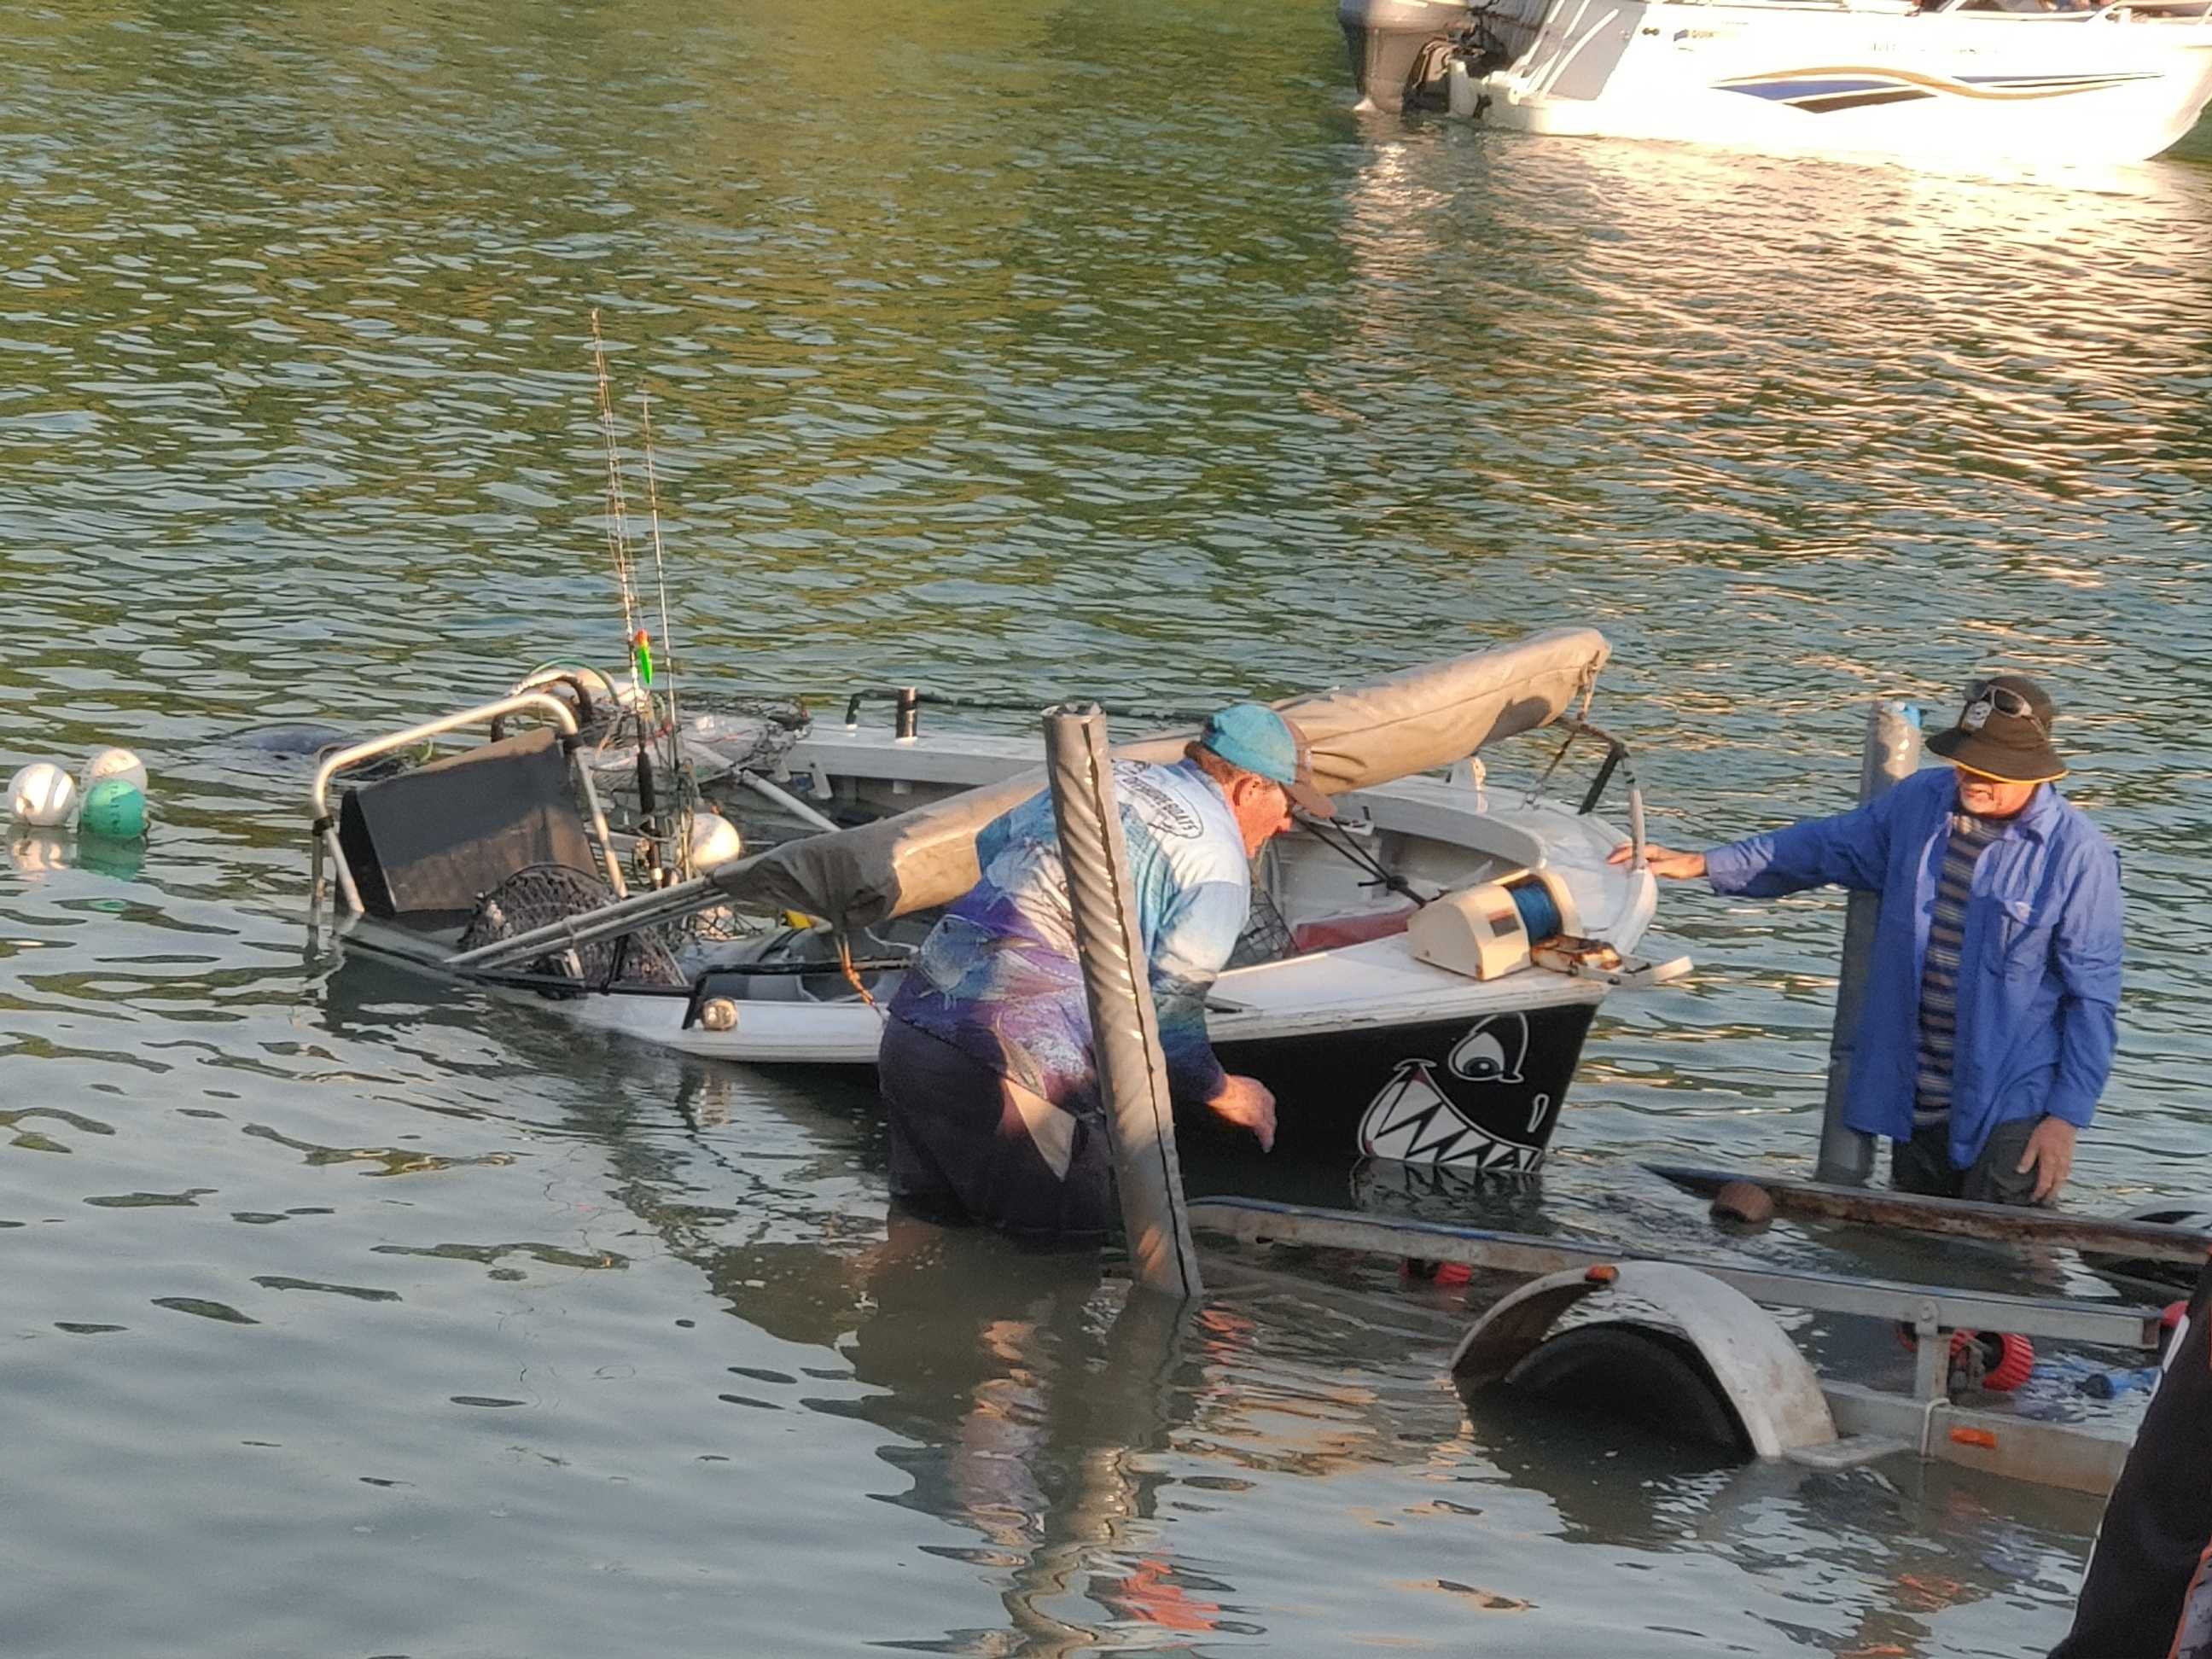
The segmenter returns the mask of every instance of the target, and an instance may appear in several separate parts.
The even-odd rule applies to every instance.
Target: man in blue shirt
[[[879,1052],[879,1079],[890,1119],[892,1192],[913,1209],[946,1218],[981,1221],[1041,1241],[1099,1241],[1113,1231],[1119,1210],[1064,867],[1049,795],[1039,793],[986,825],[975,841],[981,879],[933,928],[890,1004]],[[1291,805],[1324,818],[1333,809],[1316,787],[1301,734],[1274,710],[1246,702],[1219,711],[1174,766],[1115,763],[1116,794],[1170,1086],[1176,1100],[1202,1103],[1273,1145],[1273,1096],[1255,1079],[1225,1073],[1206,1040],[1204,996],[1227,962],[1247,918],[1251,859],[1290,823]]]
[[[1881,893],[1882,901],[1844,1103],[1847,1127],[1893,1140],[1893,1183],[1908,1191],[2014,1204],[2051,1203],[2070,1172],[2077,1132],[2089,1124],[2112,1061],[2123,953],[2118,858],[2103,834],[2051,787],[2068,769],[2051,742],[2055,705],[2031,678],[2004,674],[1972,683],[1958,722],[1926,745],[1953,767],[1925,769],[1852,812],[1801,823],[1700,854],[1650,849],[1654,873],[1676,878],[1705,876],[1717,893],[1773,896],[1830,884]]]

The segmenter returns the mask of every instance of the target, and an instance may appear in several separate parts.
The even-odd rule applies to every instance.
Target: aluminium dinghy
[[[976,880],[975,836],[990,819],[1044,786],[1037,740],[921,727],[919,697],[902,696],[892,726],[817,723],[788,714],[673,717],[642,693],[614,697],[598,678],[555,673],[504,698],[327,756],[313,791],[318,902],[328,872],[343,946],[531,998],[586,1026],[743,1065],[869,1068],[875,1060],[884,1003],[935,914]],[[1279,1102],[1276,1158],[1385,1159],[1474,1173],[1528,1173],[1541,1165],[1595,1008],[1614,989],[1660,983],[1687,965],[1637,957],[1656,900],[1642,854],[1642,804],[1624,746],[1581,718],[1609,647],[1594,629],[1561,629],[1378,680],[1288,701],[1340,819],[1279,836],[1255,866],[1253,921],[1207,1000],[1209,1033],[1224,1066],[1266,1082]],[[1570,748],[1589,755],[1596,775],[1574,803],[1488,788],[1481,750],[1547,726]],[[363,762],[477,729],[486,738],[392,777],[339,787]],[[1176,759],[1189,732],[1119,745],[1131,759]],[[1627,793],[1629,833],[1597,813],[1615,778]],[[1179,1130],[1199,1140],[1224,1139],[1204,1111],[1179,1115]],[[630,740],[605,719],[609,700],[631,709]],[[1636,858],[1611,865],[1612,848],[1632,838]]]

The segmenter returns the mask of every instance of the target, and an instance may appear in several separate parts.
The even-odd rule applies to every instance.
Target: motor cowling
[[[1462,0],[1340,0],[1339,20],[1346,37],[1355,82],[1364,99],[1381,111],[1395,114],[1407,107],[1442,102],[1445,51],[1469,20],[1469,7]]]

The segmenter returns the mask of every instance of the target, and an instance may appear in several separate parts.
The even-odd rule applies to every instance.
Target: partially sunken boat
[[[736,823],[747,851],[688,878],[666,836],[635,833],[655,815],[648,736],[642,799],[607,817],[602,807],[641,775],[638,745],[602,728],[580,682],[568,696],[542,686],[328,756],[313,787],[318,889],[331,867],[344,945],[519,995],[537,995],[580,1024],[751,1066],[872,1066],[887,996],[934,914],[976,880],[975,833],[1043,784],[1037,741],[921,729],[911,698],[891,728],[786,725],[770,732],[714,716],[688,723],[682,760]],[[1609,648],[1595,629],[1569,629],[1283,705],[1310,737],[1317,783],[1338,801],[1340,822],[1279,836],[1255,866],[1254,923],[1208,1000],[1209,1031],[1224,1065],[1265,1081],[1279,1097],[1277,1158],[1391,1159],[1468,1171],[1528,1172],[1542,1164],[1595,1008],[1611,991],[1670,976],[1633,954],[1653,916],[1656,889],[1642,860],[1642,805],[1621,745],[1570,713],[1587,699]],[[1477,751],[1514,735],[1555,725],[1597,763],[1597,778],[1577,803],[1492,796]],[[396,776],[331,793],[350,768],[471,726],[492,728],[491,739]],[[1626,784],[1637,857],[1613,866],[1607,855],[1629,836],[1595,812],[1614,778]],[[1155,762],[1179,758],[1189,732],[1127,744],[1117,754]],[[1188,1135],[1224,1139],[1202,1109],[1178,1123]],[[641,865],[670,884],[629,895]],[[527,716],[544,724],[511,736],[504,726]]]

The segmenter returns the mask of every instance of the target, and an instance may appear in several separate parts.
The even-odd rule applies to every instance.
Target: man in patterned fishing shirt
[[[2056,707],[2033,679],[2008,673],[1973,682],[1957,723],[1927,742],[1952,768],[1925,769],[1861,807],[1696,854],[1650,848],[1650,868],[1662,878],[1707,878],[1717,893],[1773,896],[1830,884],[1881,893],[1882,900],[1863,1011],[1854,1038],[1845,1106],[1847,1127],[1892,1140],[1892,1182],[1904,1191],[2011,1204],[2050,1204],[2070,1174],[2077,1133],[2089,1125],[2113,1059],[2123,946],[2118,857],[2103,834],[2052,787],[2069,769],[2051,740]]]
[[[934,927],[891,1002],[879,1052],[879,1078],[890,1118],[891,1191],[909,1209],[938,1219],[978,1221],[1037,1242],[1091,1243],[1109,1237],[1119,1218],[1111,1157],[1061,853],[1048,793],[1039,793],[986,825],[975,842],[981,878]],[[1274,1098],[1256,1079],[1225,1073],[1207,1041],[1203,1000],[1235,947],[1250,903],[1250,862],[1270,838],[1290,826],[1291,806],[1322,818],[1333,812],[1315,787],[1303,737],[1274,710],[1245,702],[1216,713],[1177,764],[1115,763],[1115,787],[1170,1083],[1176,1101],[1201,1103],[1273,1146]]]

